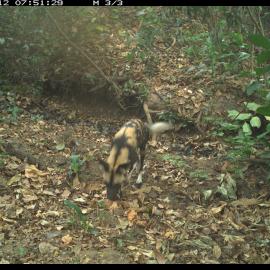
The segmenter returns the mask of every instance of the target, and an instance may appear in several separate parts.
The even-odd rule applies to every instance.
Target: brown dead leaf
[[[72,241],[73,238],[68,234],[64,236],[61,238],[61,239],[64,244],[65,245],[69,245]]]
[[[116,201],[105,200],[105,204],[109,210],[110,211],[112,212],[113,211],[119,207]]]
[[[246,207],[254,205],[259,204],[261,201],[255,198],[247,199],[249,198],[243,198],[232,202],[231,204],[234,206],[242,206]]]
[[[138,199],[142,204],[144,201],[145,197],[144,193],[139,193],[138,195]]]
[[[26,203],[29,203],[27,202],[38,200],[38,198],[34,193],[29,190],[23,189],[22,191],[21,189],[21,194],[22,192],[23,196],[22,200]]]
[[[233,235],[223,234],[222,236],[224,237],[224,241],[227,242],[235,244],[237,244],[245,242],[245,236],[241,236]]]
[[[143,227],[146,227],[147,223],[147,221],[145,220],[137,220],[136,223],[136,225]]]
[[[35,165],[26,165],[25,170],[25,175],[27,178],[36,179],[36,178],[48,175],[48,172],[43,172],[38,169],[37,169]]]
[[[79,189],[81,185],[81,184],[79,180],[78,174],[76,174],[73,180],[73,182],[72,187],[76,189]]]
[[[148,193],[150,192],[152,187],[150,186],[143,186],[143,187],[137,190],[129,192],[132,194]]]
[[[152,186],[152,190],[153,189],[159,193],[163,192],[162,191],[162,189],[160,187],[156,186]]]
[[[118,218],[119,223],[117,227],[117,228],[121,228],[119,229],[125,230],[129,225],[129,224],[128,220],[120,218]]]
[[[159,207],[157,208],[164,209],[164,206],[161,204],[156,205]]]
[[[10,186],[17,182],[19,182],[21,180],[21,176],[22,175],[18,174],[14,176],[7,181],[7,185]]]
[[[85,188],[84,186],[84,191],[88,193],[95,191],[99,191],[103,189],[103,186],[99,180],[99,182],[95,182],[91,181],[90,183],[86,183]]]
[[[132,209],[128,211],[127,216],[127,217],[129,221],[133,221],[137,216],[137,212],[133,209]]]
[[[164,235],[166,238],[170,239],[174,239],[175,237],[175,232],[174,232],[171,230],[167,230]]]
[[[154,250],[155,257],[159,265],[160,264],[165,264],[166,263],[166,259],[163,254],[161,254],[158,250]]]
[[[61,195],[62,198],[66,199],[70,196],[71,192],[67,189],[65,189]]]
[[[221,255],[222,254],[221,249],[218,245],[214,245],[213,248],[213,256],[217,259],[219,259]]]
[[[154,206],[152,208],[152,214],[154,215],[161,216],[162,215],[162,211],[156,208],[158,207]]]
[[[217,207],[210,208],[212,209],[210,210],[212,214],[216,214],[222,211],[223,209],[227,204],[226,202],[223,202],[221,206]]]

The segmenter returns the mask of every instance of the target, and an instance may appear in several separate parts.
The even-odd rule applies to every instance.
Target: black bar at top
[[[208,6],[226,5],[224,6],[233,5],[244,5],[242,6],[250,5],[254,5],[254,0],[252,4],[252,2],[246,1],[242,4],[240,0],[215,0],[217,1],[209,0],[0,0],[0,7],[3,6],[187,6],[185,5],[192,6],[205,6],[210,5]],[[263,1],[257,1],[256,2],[257,5],[263,5]]]

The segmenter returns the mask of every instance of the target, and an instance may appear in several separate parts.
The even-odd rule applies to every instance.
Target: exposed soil
[[[0,130],[1,149],[0,196],[0,262],[5,263],[245,263],[270,263],[270,248],[269,241],[270,217],[269,186],[263,181],[264,173],[260,167],[247,168],[244,180],[237,180],[236,198],[226,199],[214,192],[221,184],[221,178],[230,179],[230,165],[226,160],[227,145],[210,136],[185,129],[161,135],[156,146],[148,145],[144,183],[140,190],[131,185],[124,188],[122,200],[112,206],[107,200],[97,161],[99,157],[105,158],[109,152],[111,140],[114,134],[125,121],[140,114],[115,111],[113,104],[105,107],[98,103],[94,106],[86,108],[49,99],[39,100],[18,95],[2,94],[0,102],[2,120]],[[70,174],[70,157],[76,154],[85,160],[78,175]],[[75,203],[84,214],[85,222],[76,215],[75,210],[64,204],[65,199]],[[12,102],[22,110],[13,120],[7,108]],[[5,151],[4,147],[7,142],[22,153],[20,157],[15,152],[4,155]],[[210,190],[214,194],[206,199],[204,193]],[[30,156],[43,165],[32,164]]]

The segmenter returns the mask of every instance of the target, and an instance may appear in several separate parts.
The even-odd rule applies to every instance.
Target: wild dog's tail
[[[165,131],[173,129],[173,125],[171,123],[163,122],[156,122],[156,123],[149,125],[148,126],[149,129],[151,134],[159,134],[165,132]]]

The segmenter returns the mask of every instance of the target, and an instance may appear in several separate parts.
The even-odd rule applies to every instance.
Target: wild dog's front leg
[[[132,176],[132,175],[136,168],[136,172],[137,170],[137,165],[138,167],[137,162],[133,165],[133,166],[131,170],[128,174],[127,179],[129,183],[130,181],[130,180]]]
[[[143,170],[143,166],[145,155],[145,150],[142,150],[140,154],[140,160],[138,164],[137,169],[138,176],[136,181],[136,185],[139,189],[142,185],[143,181],[143,176],[144,172]]]

